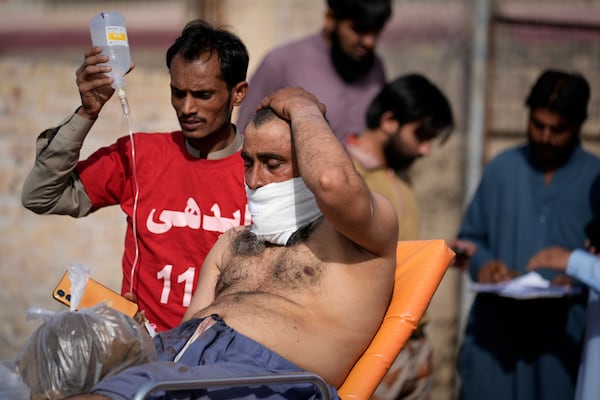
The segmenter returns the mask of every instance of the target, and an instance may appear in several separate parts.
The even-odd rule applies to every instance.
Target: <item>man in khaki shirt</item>
[[[367,108],[366,120],[368,128],[360,134],[347,136],[345,144],[355,163],[357,169],[364,178],[370,189],[388,199],[395,209],[398,219],[398,240],[414,240],[421,239],[419,206],[409,174],[409,168],[416,159],[430,155],[434,139],[441,138],[444,142],[452,132],[453,118],[449,102],[440,89],[420,74],[403,75],[385,85]],[[425,317],[394,363],[376,393],[377,400],[409,399],[413,400],[430,398],[432,387],[432,361],[433,351],[424,329]]]

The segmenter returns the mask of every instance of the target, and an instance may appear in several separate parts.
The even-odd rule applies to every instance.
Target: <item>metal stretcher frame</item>
[[[379,330],[368,347],[353,367],[343,383],[338,389],[339,396],[344,400],[369,400],[424,314],[448,267],[454,259],[455,254],[446,244],[445,240],[398,241],[393,295]],[[331,400],[327,384],[317,375],[307,372],[301,372],[214,379],[194,379],[150,382],[142,386],[135,395],[134,400],[143,400],[149,394],[156,390],[196,390],[204,388],[244,386],[279,383],[313,383],[317,388],[323,400]]]
[[[246,387],[254,385],[258,385],[284,383],[313,383],[318,390],[322,400],[331,400],[328,386],[323,379],[317,375],[306,372],[298,372],[296,373],[281,373],[270,375],[259,375],[243,377],[212,378],[202,379],[192,379],[151,382],[144,384],[137,392],[132,400],[141,400],[145,399],[147,395],[157,390],[196,390],[204,388],[225,387],[236,387],[241,386]]]

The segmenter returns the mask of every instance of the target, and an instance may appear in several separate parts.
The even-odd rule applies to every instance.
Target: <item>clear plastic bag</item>
[[[32,400],[59,399],[88,391],[101,379],[131,366],[155,360],[156,354],[152,340],[145,330],[131,318],[103,304],[73,312],[66,311],[44,316],[45,321],[32,335],[27,341],[16,360],[17,369],[23,380],[30,387]]]
[[[24,397],[33,400],[60,399],[89,391],[98,382],[105,377],[132,366],[156,360],[156,354],[153,342],[147,331],[132,318],[102,303],[93,307],[76,310],[82,297],[89,275],[89,267],[77,264],[68,265],[68,272],[71,283],[71,310],[58,312],[37,307],[33,307],[28,310],[27,319],[41,319],[43,322],[27,340],[14,363],[7,365],[6,375],[19,380],[29,388],[31,396]],[[15,388],[23,390],[23,388],[15,384]],[[4,393],[0,390],[0,397]]]

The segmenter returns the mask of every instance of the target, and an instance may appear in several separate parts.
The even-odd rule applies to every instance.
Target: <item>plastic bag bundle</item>
[[[101,379],[131,366],[155,360],[156,354],[152,340],[145,330],[133,319],[101,303],[100,305],[75,312],[68,311],[60,312],[44,317],[45,322],[28,339],[16,360],[17,369],[23,380],[30,387],[32,400],[59,399],[88,391]]]

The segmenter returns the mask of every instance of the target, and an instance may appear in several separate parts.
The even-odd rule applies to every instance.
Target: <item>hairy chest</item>
[[[273,247],[266,247],[256,254],[235,254],[228,258],[227,263],[221,266],[221,271],[216,288],[216,295],[226,292],[230,293],[251,292],[269,292],[276,293],[282,290],[305,290],[319,285],[323,277],[324,269],[323,264],[304,243],[288,247],[277,246]]]

